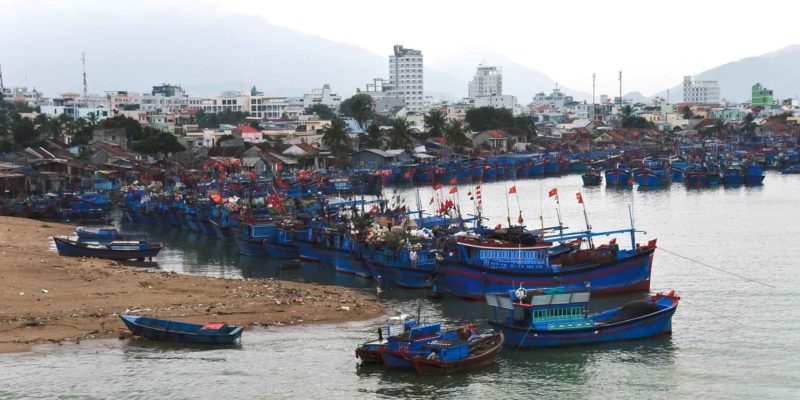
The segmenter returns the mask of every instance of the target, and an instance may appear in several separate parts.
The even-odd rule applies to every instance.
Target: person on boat
[[[417,267],[417,254],[416,250],[412,248],[412,249],[409,254],[410,263],[412,268],[416,269]]]

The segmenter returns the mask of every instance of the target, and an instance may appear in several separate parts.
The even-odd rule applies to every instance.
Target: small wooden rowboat
[[[505,341],[502,332],[476,337],[468,341],[433,341],[423,346],[423,350],[429,351],[427,356],[417,356],[412,359],[417,374],[422,375],[458,373],[495,363],[497,354]]]
[[[207,344],[224,345],[231,344],[241,337],[244,328],[240,326],[230,326],[221,322],[214,322],[203,325],[157,319],[148,317],[120,314],[120,318],[129,330],[135,335],[154,340],[186,343]]]
[[[124,260],[152,258],[158,254],[162,248],[162,245],[158,243],[153,244],[143,240],[115,241],[106,244],[90,243],[86,243],[59,236],[55,236],[53,239],[56,245],[59,255],[73,257],[88,257],[118,260]]]

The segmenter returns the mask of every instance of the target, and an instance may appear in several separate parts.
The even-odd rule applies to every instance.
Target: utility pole
[[[1,63],[0,66],[0,95],[3,91],[4,86],[3,84],[2,67]]]
[[[619,74],[619,82],[620,86],[619,90],[620,106],[620,110],[621,110],[623,106],[622,87],[622,72],[620,69]]]
[[[82,59],[81,57],[82,62],[83,74],[82,72],[83,84],[83,94],[84,102],[88,101],[87,100],[87,91],[88,93],[87,86],[86,68],[85,61],[85,54],[86,53],[82,52]]]
[[[593,73],[592,76],[593,81],[592,98],[592,110],[591,114],[593,120],[595,116],[596,107],[595,106],[595,89],[596,73]]]

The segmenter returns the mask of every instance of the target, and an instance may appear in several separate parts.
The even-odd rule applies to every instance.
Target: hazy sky
[[[59,29],[69,29],[69,15],[88,7],[102,9],[111,20],[131,14],[167,16],[171,13],[210,15],[247,14],[260,16],[272,23],[337,41],[358,45],[383,56],[388,56],[394,43],[423,50],[426,64],[434,68],[446,64],[448,57],[473,54],[477,64],[486,49],[504,54],[513,61],[541,71],[565,86],[587,92],[591,92],[591,74],[596,71],[598,93],[615,94],[618,90],[617,71],[624,70],[624,92],[637,90],[647,95],[678,84],[684,75],[692,75],[724,63],[769,52],[800,42],[797,18],[800,13],[800,1],[721,2],[676,0],[668,1],[549,1],[403,1],[321,0],[283,1],[210,0],[176,1],[58,1],[0,0],[5,19],[14,17],[16,9],[36,7],[63,10],[65,17],[63,26],[42,26],[31,24],[30,29],[58,36]],[[19,38],[24,40],[27,32],[19,32]]]

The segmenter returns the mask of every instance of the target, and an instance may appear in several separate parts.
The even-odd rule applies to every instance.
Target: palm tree
[[[342,119],[336,118],[331,121],[331,125],[325,126],[322,139],[323,144],[329,149],[335,158],[337,166],[344,166],[349,165],[349,157],[351,149],[350,142],[350,138],[348,134],[349,128],[345,122]]]
[[[713,129],[718,139],[722,139],[722,134],[724,130],[725,126],[724,122],[720,118],[716,118],[713,127]]]
[[[743,122],[743,129],[748,136],[752,136],[754,134],[755,130],[756,124],[754,123],[755,117],[753,113],[749,113],[744,117]]]
[[[383,137],[382,133],[380,129],[376,124],[372,123],[367,127],[366,132],[366,145],[370,148],[380,149],[383,145]]]
[[[444,114],[439,110],[431,110],[428,114],[424,116],[424,121],[426,125],[430,127],[428,132],[430,136],[435,137],[441,137],[446,123]]]
[[[389,147],[393,149],[403,149],[410,150],[412,143],[410,136],[410,129],[411,123],[404,118],[395,118],[391,123],[392,128],[389,134]]]
[[[621,109],[621,113],[624,121],[624,119],[626,119],[630,118],[633,112],[633,110],[631,106],[630,105],[626,105]]]
[[[91,112],[87,114],[87,118],[89,125],[93,127],[97,125],[98,121],[98,116],[93,112]]]
[[[463,125],[460,121],[454,120],[445,128],[444,134],[445,142],[449,145],[457,147],[463,147],[467,146],[471,144],[471,142],[464,132]]]

